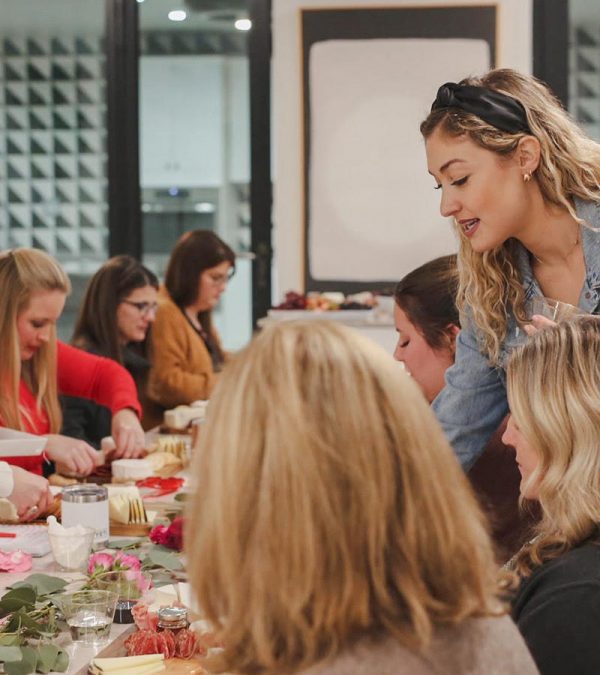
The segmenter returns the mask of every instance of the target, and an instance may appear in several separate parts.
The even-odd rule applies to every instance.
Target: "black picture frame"
[[[306,291],[317,290],[321,291],[338,290],[348,293],[366,290],[389,291],[397,280],[383,279],[364,281],[341,279],[316,279],[311,272],[310,245],[311,229],[309,219],[311,155],[311,97],[309,73],[310,50],[317,43],[329,40],[365,40],[387,38],[426,38],[449,39],[453,38],[483,40],[489,45],[492,68],[497,62],[497,31],[498,25],[496,5],[478,6],[460,6],[419,7],[409,6],[366,8],[361,7],[333,8],[305,8],[301,10],[302,81],[303,139],[304,159],[303,163],[304,285]]]

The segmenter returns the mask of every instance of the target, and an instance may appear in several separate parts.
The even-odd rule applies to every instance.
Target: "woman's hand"
[[[54,498],[49,489],[49,485],[47,480],[41,476],[35,474],[13,465],[12,468],[14,487],[8,498],[15,506],[20,520],[25,521],[33,520],[38,517],[43,513],[47,511]]]
[[[135,458],[141,456],[145,451],[145,435],[139,420],[135,412],[129,408],[125,408],[114,414],[112,418],[112,437],[116,446],[114,453],[113,458]]]
[[[557,325],[555,322],[548,318],[541,315],[533,315],[531,324],[527,324],[522,327],[528,336],[532,336],[539,330]]]
[[[84,441],[57,434],[51,434],[47,436],[48,440],[45,449],[47,456],[56,463],[57,472],[67,475],[76,476],[88,476],[102,461],[101,454],[91,446]]]

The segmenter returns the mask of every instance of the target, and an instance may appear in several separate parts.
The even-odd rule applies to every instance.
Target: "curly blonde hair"
[[[504,611],[497,599],[497,571],[484,520],[468,482],[420,390],[383,349],[348,328],[323,321],[285,322],[264,329],[225,369],[211,399],[209,416],[191,474],[197,485],[189,506],[185,537],[189,577],[196,598],[226,646],[221,663],[210,672],[281,674],[301,671],[322,660],[335,655],[361,636],[391,635],[415,650],[426,646],[438,626],[456,625],[470,617],[495,615]]]
[[[540,143],[541,153],[539,166],[533,175],[546,202],[566,209],[577,222],[586,225],[577,216],[572,197],[595,201],[600,200],[600,144],[586,136],[547,87],[534,77],[522,74],[510,69],[498,69],[489,72],[482,77],[468,77],[459,84],[485,87],[516,98],[524,107],[531,133]],[[523,287],[517,264],[517,240],[509,239],[497,249],[480,253],[474,251],[461,229],[456,227],[460,242],[458,260],[460,278],[457,305],[462,314],[467,308],[472,320],[481,333],[481,348],[493,365],[499,364],[501,347],[506,335],[509,316],[511,312],[520,320],[525,320]],[[433,110],[421,124],[421,132],[426,140],[439,127],[447,134],[454,137],[465,135],[481,147],[504,157],[509,157],[517,148],[519,141],[528,134],[523,132],[511,133],[497,129],[473,114],[457,108],[444,108]]]
[[[600,329],[600,317],[584,316],[541,331],[511,353],[507,373],[508,398],[511,412],[520,431],[539,457],[538,465],[527,480],[523,493],[535,486],[542,511],[542,519],[537,527],[537,537],[519,552],[513,562],[516,570],[522,576],[528,576],[535,567],[572,549],[591,536],[599,534],[600,512]]]

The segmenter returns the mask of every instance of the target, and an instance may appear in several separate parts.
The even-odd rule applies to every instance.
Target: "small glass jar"
[[[189,627],[189,623],[187,613],[187,609],[183,607],[163,607],[158,610],[158,619],[157,628],[159,631],[169,629],[176,635],[181,629],[185,629]]]

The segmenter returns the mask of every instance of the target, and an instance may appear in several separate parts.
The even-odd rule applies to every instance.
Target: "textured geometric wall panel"
[[[35,246],[46,250],[65,262],[77,261],[81,258],[101,260],[107,256],[105,85],[103,46],[100,37],[26,37],[0,36],[0,209],[0,247]]]
[[[570,111],[592,137],[600,141],[600,27],[592,25],[572,27],[570,37],[569,64],[569,105]]]

